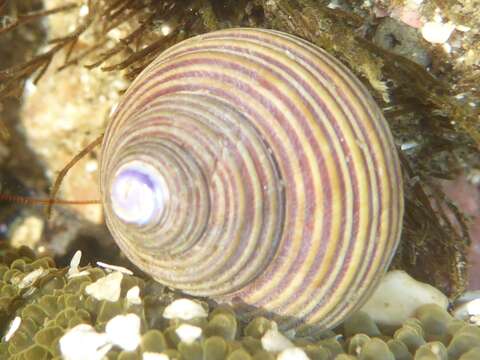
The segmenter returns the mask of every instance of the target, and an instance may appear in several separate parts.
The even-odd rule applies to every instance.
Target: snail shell
[[[403,192],[398,158],[387,123],[368,92],[349,70],[323,50],[299,38],[275,31],[256,29],[229,29],[205,34],[182,42],[164,52],[136,78],[112,116],[104,138],[101,160],[101,189],[107,224],[118,244],[131,261],[160,282],[190,294],[250,305],[287,319],[287,327],[300,321],[331,328],[361,306],[386,270],[399,241],[403,212]]]

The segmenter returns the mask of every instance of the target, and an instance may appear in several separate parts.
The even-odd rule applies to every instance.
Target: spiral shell
[[[162,53],[131,85],[112,117],[104,138],[101,160],[101,189],[107,224],[118,244],[131,261],[160,282],[188,293],[260,308],[292,326],[299,322],[316,323],[322,327],[333,327],[364,302],[386,270],[399,241],[403,212],[403,193],[398,158],[386,121],[363,85],[338,61],[321,49],[299,38],[275,31],[256,29],[231,29],[209,33],[186,40]]]

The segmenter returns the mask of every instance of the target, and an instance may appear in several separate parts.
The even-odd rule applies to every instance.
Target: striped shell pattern
[[[137,77],[114,112],[104,138],[101,161],[101,188],[107,224],[118,244],[131,261],[160,282],[188,293],[263,310],[289,327],[304,322],[331,328],[361,306],[386,270],[398,243],[403,213],[403,192],[398,158],[388,126],[376,104],[363,86],[347,68],[323,50],[299,38],[278,31],[255,29],[229,29],[205,34],[183,41],[164,52]]]

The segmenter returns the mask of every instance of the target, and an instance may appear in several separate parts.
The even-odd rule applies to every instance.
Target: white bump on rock
[[[178,336],[180,340],[188,344],[192,344],[195,340],[199,339],[202,334],[202,329],[199,327],[188,324],[181,324],[175,331]]]
[[[18,287],[21,289],[31,286],[35,281],[48,272],[48,271],[42,268],[38,268],[24,276],[20,282],[19,281]]]
[[[129,305],[139,305],[143,302],[142,301],[140,297],[140,290],[139,286],[134,286],[127,291],[126,295],[126,299]]]
[[[285,336],[275,329],[271,329],[267,331],[264,334],[261,339],[262,346],[266,351],[275,352],[279,352],[291,348],[295,347],[293,343]]]
[[[159,353],[148,352],[144,352],[143,355],[142,359],[145,360],[170,360],[169,356],[167,354]]]
[[[88,285],[85,289],[86,293],[91,296],[98,300],[105,300],[113,302],[118,301],[120,296],[121,290],[121,282],[123,278],[123,274],[119,272],[114,272],[104,277],[99,279],[93,283]]]
[[[18,316],[16,316],[13,321],[12,321],[8,330],[5,336],[5,341],[8,342],[18,329],[21,324],[21,318]]]
[[[97,261],[96,263],[98,266],[108,270],[111,270],[120,272],[124,274],[131,275],[133,275],[133,272],[125,267],[108,264],[103,262]]]
[[[127,351],[134,351],[140,343],[141,338],[140,333],[140,318],[135,314],[129,314],[125,315],[118,315],[114,317],[107,322],[105,330],[110,342],[118,346]]]
[[[413,316],[416,309],[425,304],[436,304],[445,309],[448,307],[448,298],[437,289],[430,285],[418,281],[409,276],[406,272],[398,270],[388,272],[380,282],[378,287],[361,310],[365,312],[377,323],[383,325],[388,325],[399,326],[408,318]]]
[[[436,44],[443,44],[448,41],[448,40],[455,29],[455,25],[452,23],[445,23],[432,21],[430,22],[426,22],[423,26],[421,30],[422,35],[425,40],[431,43]]]
[[[310,359],[302,349],[295,347],[291,348],[289,348],[282,351],[280,353],[277,358],[277,360],[310,360]]]
[[[207,311],[198,303],[194,301],[187,299],[182,298],[174,301],[166,307],[163,313],[163,317],[167,319],[173,319],[190,320],[196,318],[206,318],[208,315]]]
[[[87,359],[92,360],[102,360],[104,357],[112,347],[108,340],[108,336],[104,333],[97,333],[92,326],[85,324],[79,324],[70,330],[62,336],[59,342],[62,355],[62,358],[66,360],[83,360]]]

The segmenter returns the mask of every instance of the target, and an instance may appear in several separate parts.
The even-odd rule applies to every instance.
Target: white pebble
[[[293,343],[285,336],[275,329],[270,329],[265,333],[261,339],[262,346],[266,351],[275,352],[279,352],[291,348],[295,347]]]
[[[468,321],[473,323],[477,323],[480,317],[480,298],[477,298],[462,304],[456,308],[453,312],[454,317],[461,320]]]
[[[78,249],[73,256],[70,262],[70,266],[67,275],[68,278],[72,278],[87,275],[90,273],[86,270],[80,272],[79,269],[79,265],[81,260],[82,252]]]
[[[130,270],[124,267],[120,266],[112,265],[98,261],[96,264],[100,267],[104,268],[104,269],[116,271],[129,275],[133,275],[133,272]]]
[[[190,320],[196,318],[205,318],[209,315],[204,308],[198,303],[194,301],[187,299],[182,298],[174,301],[165,308],[163,315],[164,318],[169,319],[173,319]]]
[[[455,29],[455,25],[452,23],[445,23],[432,21],[424,24],[421,30],[422,35],[426,41],[435,44],[442,44],[448,41],[452,33]]]
[[[62,336],[59,342],[63,360],[83,360],[87,359],[92,360],[101,360],[108,352],[112,346],[108,341],[108,336],[104,333],[97,333],[92,326],[85,324],[79,324]]]
[[[81,250],[77,250],[73,256],[70,262],[70,267],[68,272],[69,276],[70,274],[78,272],[78,268],[80,263],[82,254]]]
[[[139,295],[140,294],[140,290],[139,286],[135,286],[133,287],[127,291],[126,295],[126,299],[129,305],[139,305],[142,303],[141,299]]]
[[[284,350],[278,355],[277,360],[310,360],[310,359],[302,349],[295,347],[293,348],[289,348]]]
[[[480,315],[480,299],[476,299],[467,303],[467,310],[470,316],[475,316]]]
[[[123,278],[123,274],[119,272],[114,272],[104,277],[99,279],[95,282],[89,285],[85,288],[85,292],[89,295],[93,297],[98,300],[105,300],[113,302],[118,301],[120,296],[121,290],[121,282]]]
[[[12,322],[5,336],[5,341],[8,342],[18,329],[20,327],[21,323],[21,318],[18,316],[16,316]]]
[[[140,318],[135,314],[129,314],[125,315],[118,315],[108,321],[105,330],[110,342],[118,346],[127,351],[134,351],[140,343],[141,338],[140,333]]]
[[[399,326],[408,318],[413,316],[417,308],[425,304],[436,304],[445,309],[448,307],[448,298],[437,289],[430,285],[418,281],[409,276],[405,271],[395,270],[387,273],[381,281],[379,285],[368,301],[361,310],[367,313],[377,324]]]
[[[19,288],[22,289],[30,286],[38,279],[47,272],[46,270],[42,268],[38,268],[24,276],[18,285]]]
[[[178,336],[180,340],[188,344],[192,344],[195,340],[199,339],[202,334],[202,329],[199,327],[188,324],[181,324],[175,331]]]
[[[148,352],[144,352],[143,355],[142,359],[145,360],[170,360],[169,356],[167,354],[159,353]]]

